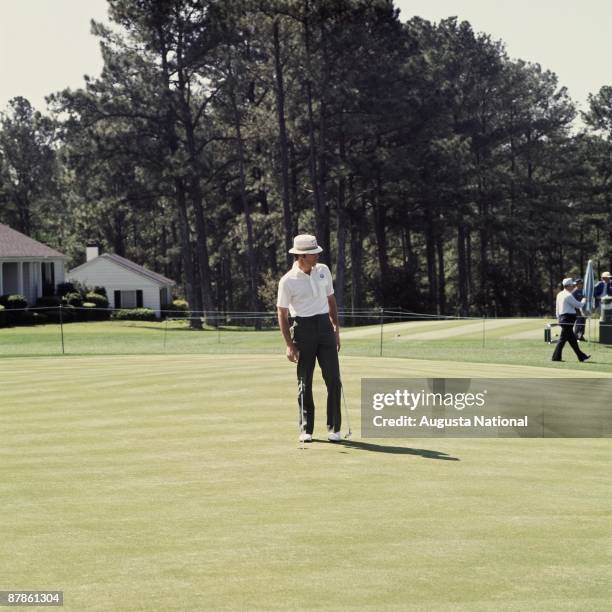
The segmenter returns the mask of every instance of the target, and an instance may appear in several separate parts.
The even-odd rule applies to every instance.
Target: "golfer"
[[[305,234],[296,236],[290,253],[294,255],[293,268],[281,278],[278,289],[277,310],[280,329],[287,346],[286,354],[289,361],[297,363],[298,392],[298,403],[300,410],[300,442],[311,442],[314,428],[315,409],[312,392],[312,383],[315,361],[318,360],[327,389],[327,419],[328,441],[335,442],[341,441],[341,386],[338,355],[340,348],[340,339],[336,304],[331,273],[327,266],[318,262],[318,255],[322,250],[314,236]],[[289,313],[294,321],[290,328]]]
[[[558,293],[556,300],[556,315],[561,328],[561,334],[552,357],[552,361],[562,361],[562,351],[567,341],[570,344],[577,356],[579,361],[583,362],[590,358],[590,355],[583,353],[579,347],[573,328],[576,318],[576,309],[582,309],[582,304],[572,294],[575,284],[573,278],[566,278],[562,280],[563,290]]]

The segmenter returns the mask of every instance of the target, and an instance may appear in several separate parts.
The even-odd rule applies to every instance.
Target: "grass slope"
[[[166,355],[4,359],[2,363],[0,426],[2,573],[0,589],[64,589],[66,610],[181,610],[274,609],[491,611],[496,610],[609,610],[612,527],[609,493],[609,440],[396,440],[383,442],[358,440],[335,446],[318,440],[303,451],[298,449],[293,367],[277,355],[239,355]],[[343,356],[342,363],[355,432],[358,428],[359,381],[362,376],[582,376],[583,370]],[[321,411],[315,432],[321,439],[324,426]],[[322,406],[322,383],[317,379],[317,401]]]

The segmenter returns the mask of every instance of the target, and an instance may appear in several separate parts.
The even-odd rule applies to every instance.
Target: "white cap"
[[[564,278],[562,282],[562,284],[564,287],[573,286],[575,285],[574,279],[572,278]]]
[[[322,252],[323,250],[317,243],[316,237],[312,235],[305,234],[294,237],[293,248],[289,250],[289,253],[294,254],[316,254]]]

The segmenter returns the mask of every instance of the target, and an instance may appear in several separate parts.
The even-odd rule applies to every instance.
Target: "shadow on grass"
[[[346,439],[334,444],[342,447],[373,452],[406,455],[420,456],[424,458],[451,461],[460,461],[460,459],[438,451],[405,447],[377,444]],[[313,442],[321,442],[330,443],[323,440],[313,439]]]

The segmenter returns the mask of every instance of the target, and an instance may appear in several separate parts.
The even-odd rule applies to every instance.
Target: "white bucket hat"
[[[312,235],[305,234],[294,237],[293,247],[288,252],[292,254],[314,254],[321,253],[323,250],[317,243],[316,237]]]
[[[575,285],[574,279],[572,278],[564,278],[562,282],[562,284],[564,287],[573,286]]]

